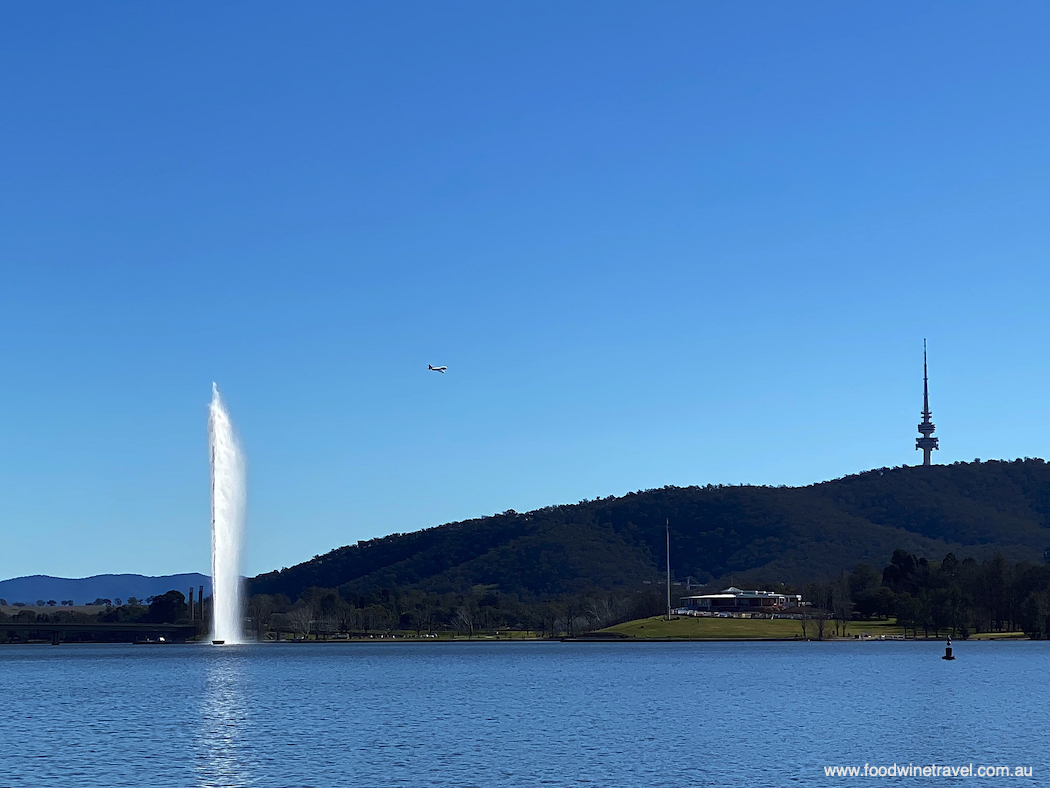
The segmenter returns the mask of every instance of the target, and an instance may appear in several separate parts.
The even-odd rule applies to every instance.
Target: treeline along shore
[[[8,605],[8,600],[0,599],[0,643],[22,643],[40,640],[56,644],[60,642],[93,642],[182,641],[207,637],[210,597],[191,611],[184,594],[174,590],[141,601],[133,597],[126,600],[95,599],[94,603],[76,606],[71,599],[59,602],[39,600],[33,606],[23,603]]]
[[[1022,633],[1030,639],[1050,639],[1050,566],[1008,561],[1000,555],[979,562],[972,558],[960,560],[950,553],[937,563],[898,549],[881,571],[864,563],[832,580],[811,582],[797,587],[769,585],[765,590],[802,594],[806,604],[774,613],[754,614],[735,622],[678,616],[666,624],[637,623],[656,618],[666,610],[665,590],[652,585],[637,591],[592,591],[543,599],[524,599],[481,585],[463,592],[439,594],[412,589],[381,589],[349,597],[335,589],[309,588],[294,601],[283,595],[256,594],[248,599],[246,626],[259,641],[286,639],[302,641],[403,638],[448,640],[548,638],[615,635],[634,638],[757,639],[822,639],[899,631],[903,637],[937,638],[946,634],[963,639],[976,635]],[[95,630],[83,627],[66,635],[65,640],[126,640],[137,631],[108,625],[164,623],[191,626],[182,636],[207,637],[210,597],[192,617],[182,592],[172,590],[144,606],[133,600],[121,606],[107,605],[96,613],[58,609],[0,608],[0,636],[7,642],[25,642],[32,633],[31,624],[98,624]],[[6,623],[19,625],[17,630],[4,628]]]
[[[482,585],[460,593],[436,594],[413,589],[376,589],[374,593],[346,597],[334,589],[310,588],[294,602],[282,595],[255,594],[249,601],[249,614],[259,639],[273,638],[281,631],[300,639],[385,635],[459,637],[499,636],[577,637],[591,633],[628,633],[633,637],[758,638],[765,637],[819,639],[848,636],[870,630],[887,631],[887,625],[895,625],[905,637],[940,637],[946,634],[964,639],[976,634],[1020,632],[1033,639],[1050,639],[1050,566],[1008,561],[999,554],[981,562],[969,557],[961,561],[951,554],[934,563],[899,549],[881,571],[863,563],[834,579],[793,586],[767,584],[765,590],[802,594],[806,604],[771,614],[753,614],[739,621],[737,634],[729,634],[724,621],[706,631],[702,620],[646,633],[617,625],[658,616],[666,611],[665,589],[653,585],[639,591],[607,591],[599,589],[545,599],[523,599]],[[772,630],[754,622],[774,618],[779,624]]]
[[[1050,576],[1043,552],[1050,546],[1050,466],[1040,458],[877,469],[806,487],[730,486],[665,487],[520,513],[514,511],[361,542],[247,580],[247,616],[257,636],[317,639],[399,635],[477,638],[479,633],[514,632],[534,637],[577,636],[665,613],[665,537],[670,534],[673,606],[690,588],[692,593],[717,591],[729,585],[802,594],[806,605],[782,613],[798,623],[798,637],[825,637],[852,631],[854,622],[891,622],[910,637],[1021,631],[1045,640]],[[2,621],[36,616],[42,621],[69,615],[132,621],[155,615],[150,605],[113,604],[97,612],[1,608]]]

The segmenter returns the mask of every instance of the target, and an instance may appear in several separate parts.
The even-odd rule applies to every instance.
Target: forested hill
[[[1044,548],[1050,547],[1050,466],[1040,459],[878,469],[807,487],[712,486],[656,489],[520,513],[514,511],[345,546],[296,566],[250,579],[249,593],[284,594],[293,599],[309,587],[338,588],[351,595],[380,588],[410,587],[437,592],[460,591],[482,583],[525,598],[547,597],[590,589],[638,588],[642,582],[663,577],[665,521],[670,521],[672,565],[675,578],[754,584],[768,582],[800,583],[832,576],[863,561],[879,567],[887,563],[896,547],[937,561],[950,551],[958,557],[984,558],[998,551],[1009,559],[1041,562]]]

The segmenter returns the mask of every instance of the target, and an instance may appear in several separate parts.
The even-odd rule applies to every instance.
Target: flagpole
[[[667,518],[665,524],[666,531],[667,583],[667,620],[670,621],[671,617],[671,579],[670,556],[669,527],[669,518]]]

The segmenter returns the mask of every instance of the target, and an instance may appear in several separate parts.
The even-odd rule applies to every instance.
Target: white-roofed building
[[[771,612],[785,608],[801,606],[803,598],[798,594],[784,594],[770,591],[744,590],[732,586],[718,593],[686,596],[680,598],[680,609],[684,611],[711,612]]]

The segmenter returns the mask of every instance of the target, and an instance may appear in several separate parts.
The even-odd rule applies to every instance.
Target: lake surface
[[[942,643],[859,643],[485,644],[269,644],[239,647],[94,645],[0,646],[1,786],[275,786],[610,786],[745,786],[749,788],[895,783],[894,779],[825,777],[823,766],[916,764],[1029,766],[1033,778],[908,778],[904,784],[1050,785],[1050,642],[956,643],[956,662],[941,661]]]

